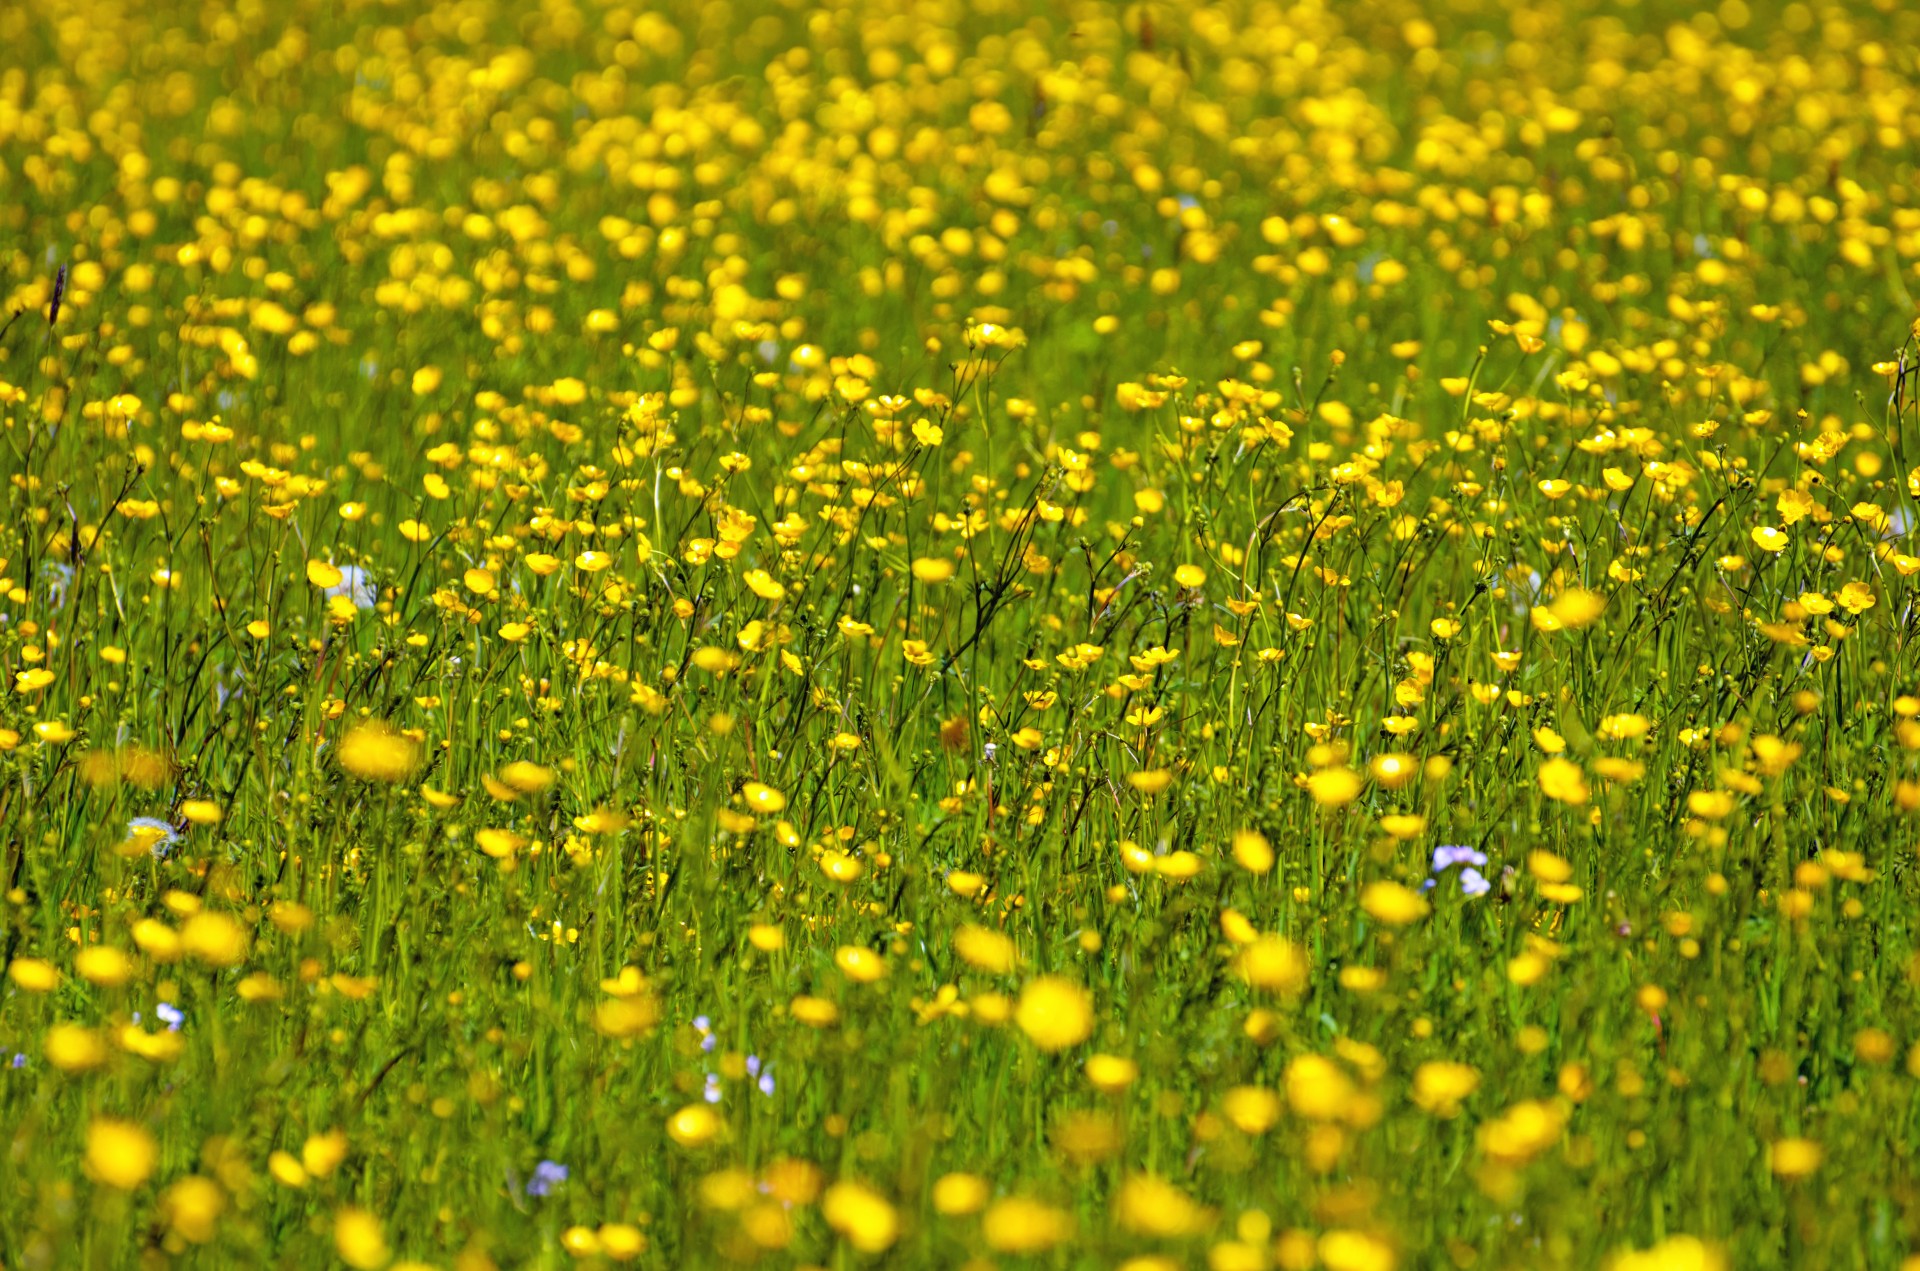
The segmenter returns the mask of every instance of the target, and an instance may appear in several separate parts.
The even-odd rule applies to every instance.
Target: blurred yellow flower
[[[419,765],[420,749],[416,743],[383,721],[370,720],[352,726],[341,736],[337,753],[340,766],[350,774],[364,780],[391,783],[405,781]]]
[[[1043,1051],[1054,1052],[1076,1045],[1091,1035],[1095,1018],[1092,999],[1085,989],[1072,981],[1056,975],[1043,975],[1030,980],[1022,988],[1015,1011],[1015,1023]]]
[[[876,1191],[862,1183],[843,1179],[827,1189],[822,1200],[821,1213],[829,1227],[861,1253],[878,1254],[892,1246],[899,1236],[899,1217],[892,1204]]]
[[[1429,914],[1430,906],[1423,896],[1399,883],[1388,880],[1369,883],[1361,890],[1360,903],[1363,909],[1377,921],[1389,926],[1400,927],[1410,924]]]
[[[1014,1255],[1036,1255],[1061,1245],[1074,1237],[1076,1225],[1071,1215],[1058,1207],[1028,1197],[1011,1196],[995,1201],[981,1217],[981,1236],[987,1247],[995,1252]]]
[[[130,1191],[138,1187],[151,1176],[158,1162],[158,1145],[145,1127],[130,1121],[113,1118],[96,1118],[89,1124],[86,1140],[85,1164],[88,1175],[103,1185],[124,1191]]]

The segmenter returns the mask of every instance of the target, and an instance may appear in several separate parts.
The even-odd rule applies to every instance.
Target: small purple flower
[[[12,1057],[10,1064],[11,1068],[18,1069],[26,1067],[28,1063],[28,1056],[24,1053],[16,1052]]]
[[[769,1097],[773,1095],[775,1088],[775,1083],[771,1072],[761,1074],[756,1084],[762,1094]]]
[[[184,1013],[171,1003],[161,1002],[155,1008],[155,1016],[166,1024],[170,1032],[180,1031],[185,1019]]]
[[[570,1172],[566,1165],[544,1159],[537,1164],[532,1177],[524,1189],[529,1196],[544,1197],[550,1194],[554,1189],[568,1180]]]
[[[1434,849],[1432,860],[1432,872],[1436,874],[1456,865],[1483,866],[1487,864],[1487,855],[1469,846],[1457,845],[1442,845]]]
[[[715,1074],[707,1074],[702,1094],[704,1101],[710,1104],[718,1104],[722,1098],[722,1091],[719,1077]]]
[[[712,1030],[710,1018],[704,1014],[693,1018],[692,1024],[701,1039],[701,1049],[703,1053],[712,1052],[717,1044],[717,1037]]]
[[[763,1095],[770,1096],[774,1093],[775,1085],[774,1079],[770,1071],[763,1071],[763,1063],[757,1055],[749,1055],[746,1062],[746,1069],[750,1077],[756,1078],[755,1085]]]
[[[1491,890],[1491,883],[1476,869],[1470,866],[1462,870],[1460,877],[1460,887],[1462,894],[1470,898],[1481,896]]]

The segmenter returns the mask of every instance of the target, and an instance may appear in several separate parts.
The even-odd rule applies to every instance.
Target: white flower
[[[152,855],[158,858],[164,858],[172,847],[180,841],[179,836],[169,822],[159,818],[144,816],[137,816],[130,819],[127,826],[127,836],[130,840],[149,842]]]
[[[324,592],[325,597],[346,596],[358,610],[373,608],[377,600],[377,589],[366,571],[357,565],[347,564],[338,567],[342,579]]]

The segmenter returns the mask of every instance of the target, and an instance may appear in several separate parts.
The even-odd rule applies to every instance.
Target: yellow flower
[[[1120,1227],[1136,1234],[1156,1238],[1174,1238],[1201,1233],[1212,1224],[1213,1214],[1173,1184],[1154,1175],[1134,1173],[1124,1181],[1113,1198],[1113,1209]]]
[[[123,950],[107,945],[90,945],[77,952],[74,959],[76,973],[91,983],[105,987],[115,987],[125,984],[132,976],[134,969],[133,960]]]
[[[205,1244],[215,1238],[218,1220],[226,1208],[226,1193],[213,1179],[197,1174],[181,1178],[169,1186],[161,1198],[160,1209],[174,1235],[191,1243]]]
[[[956,570],[954,560],[942,557],[920,557],[912,562],[911,571],[915,579],[925,584],[936,584],[944,582],[952,578]]]
[[[1623,1252],[1606,1264],[1608,1271],[1727,1271],[1726,1256],[1718,1249],[1693,1236],[1681,1235],[1667,1238],[1647,1250]]]
[[[1791,526],[1812,513],[1816,505],[1814,500],[1806,491],[1796,488],[1788,488],[1780,493],[1776,502],[1776,508],[1784,524]]]
[[[1138,1064],[1128,1058],[1106,1054],[1095,1054],[1087,1060],[1084,1069],[1090,1083],[1097,1089],[1105,1093],[1116,1093],[1129,1087],[1139,1076]]]
[[[180,815],[189,822],[196,825],[207,826],[218,824],[222,818],[222,810],[218,804],[210,800],[186,800],[180,806]]]
[[[1274,1091],[1263,1087],[1242,1085],[1230,1088],[1221,1099],[1221,1111],[1228,1121],[1244,1134],[1257,1135],[1265,1133],[1278,1123],[1282,1106],[1279,1095]]]
[[[300,1165],[306,1174],[315,1177],[326,1177],[332,1174],[346,1158],[349,1145],[346,1133],[338,1128],[326,1132],[309,1136],[302,1145]]]
[[[109,1051],[105,1040],[97,1031],[73,1023],[56,1023],[48,1029],[43,1044],[43,1052],[50,1064],[60,1071],[71,1074],[83,1072],[100,1067],[107,1062]]]
[[[863,946],[842,946],[835,953],[835,964],[849,980],[858,983],[872,983],[886,976],[887,967],[883,958],[871,949]]]
[[[755,811],[765,814],[775,814],[787,808],[787,797],[776,788],[757,781],[748,781],[743,786],[741,792],[744,801]]]
[[[237,921],[225,914],[202,910],[187,920],[180,933],[181,944],[186,953],[197,958],[211,966],[224,968],[238,965],[246,958],[249,946],[247,934]]]
[[[1688,810],[1695,815],[1710,820],[1723,819],[1733,811],[1736,805],[1733,793],[1725,790],[1701,791],[1690,791],[1687,797]]]
[[[829,1187],[822,1200],[821,1212],[828,1226],[861,1253],[880,1254],[894,1244],[899,1235],[899,1219],[894,1206],[875,1190],[861,1183],[842,1179]]]
[[[834,1026],[839,1021],[839,1009],[832,1001],[808,995],[797,995],[788,1004],[788,1013],[796,1021],[813,1028],[826,1028]]]
[[[1377,881],[1367,885],[1362,891],[1360,901],[1362,908],[1377,921],[1390,926],[1399,927],[1409,925],[1430,913],[1429,903],[1417,892],[1399,883],[1391,881]]]
[[[859,880],[865,873],[865,867],[860,859],[850,854],[835,849],[821,854],[820,863],[823,872],[832,880],[838,883],[849,884]]]
[[[14,959],[7,968],[9,977],[18,988],[31,993],[47,993],[58,987],[63,977],[58,969],[43,959],[27,957]]]
[[[1204,869],[1204,861],[1198,854],[1185,850],[1176,850],[1165,855],[1153,858],[1154,870],[1159,876],[1177,881],[1183,881],[1197,876]]]
[[[1351,1108],[1358,1091],[1351,1077],[1334,1061],[1322,1055],[1304,1054],[1291,1061],[1284,1074],[1284,1085],[1288,1103],[1295,1113],[1312,1120],[1330,1121],[1344,1118]]]
[[[1540,788],[1548,798],[1571,805],[1583,804],[1589,799],[1589,789],[1579,765],[1564,758],[1554,756],[1541,765],[1537,774]]]
[[[523,760],[506,763],[496,774],[483,774],[481,778],[482,787],[491,797],[500,802],[517,802],[520,795],[539,792],[549,787],[554,781],[554,770]]]
[[[1417,814],[1396,813],[1383,815],[1380,819],[1381,828],[1390,837],[1398,841],[1408,841],[1421,835],[1424,831],[1427,823],[1425,817]]]
[[[1860,581],[1854,581],[1846,584],[1840,589],[1837,598],[1840,605],[1856,616],[1877,604],[1877,598],[1870,585]]]
[[[1781,776],[1800,756],[1804,749],[1801,743],[1786,741],[1778,736],[1763,734],[1753,738],[1751,744],[1757,767],[1762,774],[1769,776]]]
[[[1078,1044],[1091,1035],[1095,1018],[1092,998],[1083,987],[1063,977],[1046,974],[1031,980],[1023,987],[1015,1012],[1015,1022],[1041,1050],[1055,1052]]]
[[[1071,1215],[1057,1207],[1026,1197],[1005,1197],[990,1206],[981,1219],[981,1234],[988,1248],[996,1252],[1010,1254],[1037,1254],[1062,1244],[1074,1236],[1075,1224]]]
[[[15,676],[15,691],[23,694],[35,692],[52,684],[56,678],[53,672],[44,668],[34,668],[17,672]]]
[[[1450,1118],[1458,1114],[1461,1102],[1476,1090],[1480,1081],[1479,1071],[1466,1064],[1449,1061],[1430,1061],[1421,1064],[1415,1072],[1413,1084],[1413,1101],[1425,1111],[1443,1118]]]
[[[90,1123],[87,1134],[85,1166],[90,1177],[101,1184],[123,1191],[130,1191],[138,1187],[150,1177],[157,1163],[158,1148],[151,1134],[142,1126],[130,1121],[112,1118],[96,1118]]]
[[[386,1241],[383,1225],[378,1218],[366,1210],[350,1206],[338,1211],[335,1217],[334,1230],[335,1247],[341,1259],[357,1271],[377,1271],[388,1263],[392,1256]]]
[[[484,828],[474,832],[474,842],[485,854],[496,859],[509,858],[525,844],[525,837],[512,831],[496,828]]]
[[[1009,973],[1018,967],[1020,960],[1017,946],[1013,940],[1003,933],[973,924],[966,924],[957,929],[953,937],[953,949],[965,961],[976,968],[998,974]]]
[[[646,1237],[637,1227],[626,1223],[603,1223],[596,1233],[601,1254],[617,1262],[631,1261],[644,1253],[647,1247]]]
[[[1305,987],[1308,967],[1305,956],[1295,944],[1283,936],[1268,933],[1260,937],[1239,951],[1235,959],[1235,967],[1241,978],[1254,988],[1285,995],[1295,994]]]
[[[1165,791],[1173,780],[1173,772],[1167,768],[1128,773],[1126,779],[1129,785],[1138,792],[1151,796]]]
[[[1791,1137],[1774,1142],[1769,1151],[1769,1166],[1776,1176],[1790,1180],[1807,1177],[1819,1168],[1824,1158],[1824,1151],[1818,1143],[1805,1138]]]
[[[605,1036],[620,1039],[648,1033],[659,1023],[660,1005],[651,991],[643,989],[630,995],[615,997],[596,1006],[592,1019],[595,1030]]]
[[[1275,860],[1274,851],[1265,836],[1254,830],[1242,830],[1235,833],[1232,840],[1232,853],[1236,862],[1244,869],[1251,873],[1263,875],[1272,870]]]
[[[667,1124],[668,1135],[679,1145],[686,1148],[697,1148],[709,1142],[718,1134],[721,1127],[717,1114],[706,1103],[697,1103],[684,1106],[670,1117]]]
[[[986,1179],[974,1174],[957,1172],[944,1175],[934,1182],[931,1200],[936,1211],[945,1216],[960,1216],[975,1213],[985,1207],[990,1195],[990,1186]]]
[[[1575,628],[1586,626],[1598,618],[1605,608],[1606,602],[1604,597],[1596,593],[1578,588],[1572,588],[1563,592],[1552,601],[1549,608],[1556,621],[1564,627]]]
[[[754,594],[764,600],[775,601],[783,598],[786,593],[785,587],[771,576],[767,571],[760,569],[753,569],[745,572],[742,577],[743,581]]]
[[[340,739],[337,755],[341,767],[350,774],[363,780],[393,783],[404,781],[419,765],[419,747],[415,742],[382,721],[371,720],[352,726]]]
[[[1528,987],[1540,981],[1551,967],[1551,959],[1537,951],[1527,949],[1507,962],[1506,973],[1510,981],[1519,987]]]
[[[1421,770],[1421,765],[1415,756],[1403,753],[1384,753],[1374,756],[1369,762],[1369,771],[1377,783],[1388,790],[1397,790],[1412,782]]]
[[[1351,802],[1359,795],[1363,784],[1361,776],[1352,770],[1344,767],[1327,767],[1312,773],[1307,779],[1307,787],[1311,796],[1318,804],[1328,807],[1339,807]]]
[[[1482,1152],[1496,1163],[1512,1166],[1525,1165],[1559,1141],[1568,1116],[1566,1106],[1558,1101],[1527,1100],[1514,1105],[1479,1129],[1479,1144]]]
[[[1790,537],[1780,529],[1768,526],[1758,526],[1750,531],[1750,537],[1756,546],[1768,552],[1780,552],[1791,542]]]
[[[1373,1234],[1336,1228],[1325,1233],[1319,1238],[1317,1249],[1320,1261],[1328,1271],[1394,1271],[1397,1259],[1392,1246]]]

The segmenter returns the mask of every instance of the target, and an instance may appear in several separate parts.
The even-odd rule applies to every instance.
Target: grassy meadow
[[[1920,10],[1895,0],[1379,0],[1035,0],[14,0],[0,25],[0,1267],[709,1268],[1721,1271],[1920,1268],[1920,326]]]

